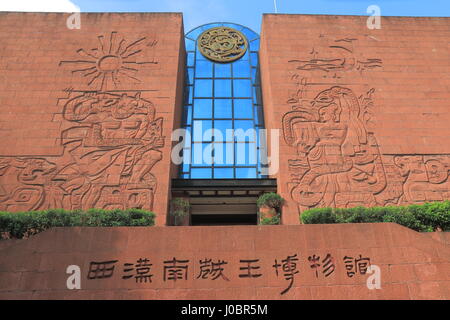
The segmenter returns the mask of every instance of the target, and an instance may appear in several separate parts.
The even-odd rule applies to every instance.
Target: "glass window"
[[[194,66],[194,61],[195,53],[193,52],[188,52],[187,55],[187,66],[192,67],[190,66]]]
[[[204,31],[201,27],[197,27],[199,28],[196,28],[189,32],[186,36],[186,38],[196,41],[197,37]]]
[[[235,146],[235,162],[237,166],[252,166],[256,167],[258,159],[257,155],[257,151],[255,143],[236,143]]]
[[[253,117],[253,104],[251,99],[235,99],[234,102],[234,118],[239,119],[237,118],[252,119]]]
[[[202,80],[197,79],[194,83],[195,93],[195,97],[212,97],[212,88],[213,84],[212,80],[200,79]]]
[[[208,61],[197,61],[195,66],[196,74],[195,73],[196,78],[211,78],[212,76],[213,69],[212,68],[213,65],[212,62]]]
[[[188,51],[195,51],[195,48],[196,42],[192,40],[186,38],[185,47],[187,52]]]
[[[212,121],[210,120],[194,120],[193,123],[193,141],[196,142],[208,141],[212,141]]]
[[[188,52],[186,58],[186,82],[183,127],[192,132],[191,141],[186,142],[184,152],[184,162],[180,167],[180,177],[187,179],[231,179],[236,178],[243,179],[260,178],[261,164],[258,152],[260,143],[257,137],[257,130],[264,127],[260,88],[258,51],[259,47],[259,35],[247,28],[236,24],[216,23],[202,26],[193,30],[186,35],[186,47]],[[200,53],[196,42],[199,35],[205,30],[219,25],[228,26],[242,32],[247,39],[249,46],[245,54],[238,60],[228,63],[218,63],[209,60]]]
[[[232,120],[214,120],[214,128],[220,131],[222,135],[223,138],[222,141],[233,141],[233,135],[232,128],[233,123]]]
[[[183,168],[183,172],[189,172],[190,166],[190,164],[188,163],[183,163],[182,168]]]
[[[235,131],[234,136],[235,134],[235,141],[255,141],[255,136],[256,136],[255,132],[256,128],[254,126],[253,120],[235,120],[234,123]]]
[[[231,76],[231,64],[227,64],[215,63],[214,66],[215,78],[230,78]]]
[[[254,107],[255,113],[255,124],[259,126],[259,125],[263,125],[263,111],[261,106],[254,105],[256,106]]]
[[[255,67],[253,67],[251,72],[252,76],[252,83],[255,85],[259,85],[260,83],[260,76],[257,68]]]
[[[233,77],[236,78],[249,78],[250,76],[250,67],[248,61],[244,61],[238,60],[232,64],[233,66]]]
[[[226,118],[224,119],[232,118],[232,100],[230,99],[215,99],[214,102],[214,117],[217,118]]]
[[[219,79],[215,80],[214,81],[214,96],[217,97],[231,97],[231,80]]]
[[[211,166],[211,165],[213,161],[213,157],[212,152],[213,148],[211,143],[194,143],[192,146],[192,165],[195,166]]]
[[[241,79],[234,79],[233,82],[233,95],[235,98],[238,97],[251,97],[252,95],[252,87],[251,80]]]
[[[245,54],[239,59],[243,61],[245,61],[243,60],[248,61],[249,59],[249,51],[247,50]]]
[[[235,162],[234,156],[235,144],[233,143],[227,142],[225,143],[214,143],[214,166],[216,167],[233,166]]]
[[[249,45],[250,45],[250,50],[253,51],[259,51],[259,47],[260,43],[258,38],[257,40],[251,41]]]
[[[223,179],[234,178],[234,172],[233,168],[214,168],[214,178],[217,179]]]
[[[256,169],[254,168],[236,168],[236,178],[256,178]]]
[[[194,81],[194,68],[189,68],[187,69],[188,79],[188,84],[192,85]]]
[[[254,68],[255,67],[258,65],[258,53],[256,52],[252,52],[251,55],[251,64]]]
[[[255,104],[261,105],[262,103],[261,90],[259,86],[254,86],[252,90],[253,90],[253,99]]]
[[[193,86],[187,86],[185,90],[185,95],[184,100],[185,98],[185,104],[192,104],[193,94]]]
[[[192,131],[190,126],[186,126],[185,128],[186,132],[184,143],[184,147],[186,148],[190,148],[191,147],[192,137]],[[190,154],[190,149],[189,151],[189,156]],[[190,157],[189,158],[190,160]]]
[[[191,168],[191,180],[192,178],[197,179],[211,179],[212,177],[212,168]]]
[[[185,113],[184,117],[185,117],[187,123],[192,123],[192,107],[191,105],[187,105],[186,107],[185,105]]]
[[[250,42],[260,37],[256,34],[252,31],[249,29],[244,27],[244,28],[241,29],[243,30],[239,30],[246,36],[248,42]]]

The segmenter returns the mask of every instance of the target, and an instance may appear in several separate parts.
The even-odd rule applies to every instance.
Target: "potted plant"
[[[271,193],[266,193],[260,196],[257,201],[257,205],[259,209],[259,218],[260,224],[280,224],[281,210],[284,200],[281,196],[276,193],[270,192]]]
[[[170,211],[173,218],[173,224],[177,226],[184,225],[188,224],[185,219],[189,216],[190,202],[184,198],[174,198],[171,202],[171,211]]]

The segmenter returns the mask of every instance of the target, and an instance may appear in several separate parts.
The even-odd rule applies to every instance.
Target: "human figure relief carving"
[[[163,127],[163,117],[156,118],[156,106],[142,95],[146,90],[129,91],[116,89],[119,82],[105,80],[107,76],[115,77],[121,74],[120,69],[127,63],[138,63],[125,60],[143,50],[135,48],[144,38],[127,45],[125,40],[120,41],[115,48],[115,31],[111,35],[108,49],[103,46],[103,37],[99,36],[102,54],[120,53],[122,67],[108,73],[99,65],[103,58],[94,52],[87,55],[99,58],[95,67],[100,85],[90,80],[90,85],[104,90],[76,90],[72,88],[65,90],[68,94],[68,98],[63,99],[62,113],[63,121],[61,140],[64,151],[60,157],[0,157],[0,210],[33,210],[55,208],[78,209],[101,208],[108,209],[143,208],[151,211],[158,180],[151,172],[156,163],[163,159],[160,149],[164,146]],[[153,47],[158,43],[154,41],[147,45]],[[109,87],[116,90],[108,91]]]
[[[288,160],[288,166],[292,177],[288,184],[291,198],[298,204],[300,211],[315,207],[328,207],[379,206],[420,203],[428,201],[439,201],[450,199],[450,182],[448,178],[450,169],[450,155],[383,155],[376,140],[374,130],[376,123],[374,119],[375,107],[372,97],[376,91],[372,88],[358,97],[354,91],[348,87],[330,84],[326,89],[314,90],[305,78],[293,78],[296,82],[296,92],[287,100],[293,110],[286,113],[281,120],[285,143],[292,148],[295,156]],[[311,98],[307,98],[312,92],[316,92]]]
[[[67,129],[62,132],[62,142],[69,154],[72,162],[57,173],[57,179],[63,181],[62,188],[72,195],[70,199],[70,206],[74,208],[89,208],[97,206],[99,199],[106,197],[114,199],[114,208],[121,204],[133,203],[132,207],[149,208],[156,186],[156,179],[150,172],[154,165],[163,157],[158,149],[164,146],[164,139],[162,135],[162,118],[155,119],[155,107],[151,102],[140,97],[140,93],[130,96],[126,94],[98,93],[84,93],[69,100],[65,105],[63,115],[66,120],[78,124]],[[102,206],[110,208],[112,204],[106,203]]]
[[[290,170],[294,172],[293,186],[291,190],[291,196],[301,207],[308,208],[319,206],[331,206],[372,205],[376,203],[375,195],[381,192],[386,186],[386,178],[379,149],[373,133],[367,131],[362,118],[361,107],[358,99],[351,89],[339,86],[335,86],[321,92],[307,105],[294,106],[294,110],[285,114],[282,121],[284,137],[287,144],[296,148],[297,158],[289,161]],[[358,189],[358,194],[353,193]]]

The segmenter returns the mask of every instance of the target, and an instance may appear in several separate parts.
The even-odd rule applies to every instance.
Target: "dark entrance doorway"
[[[195,215],[191,215],[191,226],[211,226],[218,225],[216,226],[225,225],[257,225],[257,213],[253,214],[225,214]]]
[[[259,196],[265,192],[276,192],[276,179],[238,179],[234,180],[228,179],[194,179],[190,180],[176,179],[172,181],[172,191],[173,197],[182,197],[189,199],[190,207],[190,215],[189,224],[193,226],[245,225],[258,225],[258,211],[256,203]]]

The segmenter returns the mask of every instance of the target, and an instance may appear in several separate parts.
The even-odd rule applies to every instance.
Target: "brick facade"
[[[380,30],[369,30],[366,26],[367,17],[349,16],[264,15],[261,34],[261,68],[266,127],[280,129],[280,168],[278,178],[279,193],[288,201],[284,209],[283,223],[288,224],[299,224],[298,213],[308,208],[323,207],[381,206],[418,203],[450,199],[450,181],[448,177],[450,162],[449,135],[450,110],[448,100],[450,96],[449,55],[450,18],[426,18],[382,17]]]
[[[196,299],[297,299],[301,300],[334,299],[450,299],[450,247],[428,236],[395,224],[365,224],[280,226],[182,227],[55,228],[44,232],[29,239],[11,243],[9,247],[0,248],[0,255],[9,259],[0,259],[0,299],[171,299],[175,300]],[[81,289],[69,290],[66,285],[67,280],[73,272],[65,273],[69,265],[80,266]],[[366,272],[369,264],[380,267],[380,289],[368,289],[367,284],[370,274]],[[293,274],[293,282],[286,274],[290,267]],[[282,270],[283,264],[289,260],[292,264]],[[172,278],[174,274],[180,274],[176,281]],[[176,265],[170,261],[177,260]]]
[[[0,243],[0,299],[59,299],[63,298],[104,299],[361,299],[450,299],[449,256],[449,236],[443,233],[424,235],[394,224],[325,225],[291,226],[299,223],[299,213],[306,209],[323,206],[341,207],[408,204],[450,199],[449,163],[450,110],[449,18],[382,18],[382,30],[367,30],[366,17],[346,16],[265,15],[262,22],[260,57],[265,122],[266,129],[280,129],[280,171],[272,177],[277,179],[279,193],[286,199],[281,226],[165,227],[171,190],[171,179],[177,177],[177,167],[170,162],[172,130],[180,127],[183,98],[185,56],[182,15],[172,13],[81,13],[81,30],[66,28],[68,14],[20,13],[0,13],[0,210],[19,211],[55,208],[76,209],[138,207],[156,212],[156,228],[55,228],[26,240],[10,240]],[[368,261],[381,269],[382,290],[370,290],[366,287]],[[68,290],[66,267],[70,265],[81,266],[82,290]],[[176,282],[163,272],[170,262],[190,265]],[[296,263],[299,272],[288,278],[278,270],[288,261]],[[216,263],[204,279],[201,264],[202,258]],[[136,278],[136,268],[150,272],[147,264],[151,264],[152,277]],[[245,276],[241,270],[254,271],[261,276]],[[211,280],[222,266],[224,273]],[[250,268],[250,263],[258,263],[258,268]]]
[[[184,46],[182,16],[178,14],[147,13],[143,14],[81,14],[81,29],[68,29],[65,24],[69,14],[37,13],[0,13],[0,39],[2,43],[0,65],[1,75],[0,88],[2,140],[0,144],[0,210],[18,211],[57,208],[73,209],[138,207],[155,211],[158,225],[165,225],[171,177],[177,175],[170,161],[171,142],[170,137],[174,127],[178,129],[181,116],[179,112],[182,101],[184,65]]]

